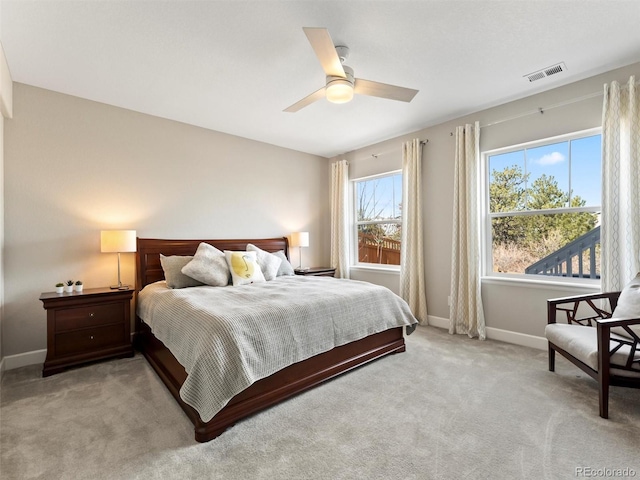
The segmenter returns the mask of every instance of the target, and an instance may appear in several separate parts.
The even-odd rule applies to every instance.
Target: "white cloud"
[[[562,153],[558,152],[554,152],[545,155],[535,162],[540,165],[553,165],[565,161],[566,157]]]

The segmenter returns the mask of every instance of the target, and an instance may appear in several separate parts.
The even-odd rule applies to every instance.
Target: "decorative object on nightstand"
[[[291,234],[291,247],[299,247],[299,265],[298,270],[302,270],[301,252],[302,247],[309,247],[309,232],[295,232]]]
[[[43,376],[49,376],[70,367],[93,361],[117,357],[131,357],[134,353],[130,336],[130,303],[133,293],[133,289],[121,290],[113,290],[108,287],[83,290],[84,292],[71,295],[62,295],[52,292],[41,293],[40,299],[47,313],[47,354],[43,369]]]
[[[62,283],[57,283],[55,287],[57,289],[55,290],[57,294],[62,294],[64,291],[64,284]]]
[[[101,231],[101,253],[118,253],[118,281],[117,285],[112,285],[110,289],[129,289],[128,285],[123,285],[121,281],[120,256],[121,253],[128,253],[136,251],[136,230],[109,230],[105,231]]]
[[[74,290],[76,292],[82,292],[83,290],[83,282],[79,280],[75,281]]]
[[[64,292],[67,293],[72,293],[74,284],[73,280],[68,280],[64,286]]]
[[[325,276],[334,277],[336,269],[331,267],[309,267],[311,268],[299,269],[295,269],[294,271],[296,275],[311,276]]]

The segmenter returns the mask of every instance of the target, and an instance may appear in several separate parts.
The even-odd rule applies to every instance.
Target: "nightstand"
[[[295,269],[294,271],[296,275],[311,276],[326,276],[333,277],[335,274],[335,268],[327,267],[313,267],[305,269]]]
[[[114,290],[107,288],[86,289],[82,292],[58,294],[54,292],[46,292],[41,294],[40,298],[47,313],[47,354],[43,369],[43,377],[58,373],[68,367],[103,359],[118,357],[131,357],[134,353],[130,336],[130,303],[133,293],[133,289],[121,290]]]

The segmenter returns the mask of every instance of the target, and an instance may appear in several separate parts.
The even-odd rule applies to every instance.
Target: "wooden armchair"
[[[621,292],[611,292],[553,299],[547,300],[548,312],[548,323],[545,330],[545,335],[549,343],[549,371],[555,371],[555,351],[561,354],[597,381],[599,385],[599,396],[600,416],[608,419],[608,405],[609,389],[610,385],[636,388],[640,388],[640,318],[616,318],[612,313],[616,309]],[[567,323],[558,323],[558,313],[563,313]]]

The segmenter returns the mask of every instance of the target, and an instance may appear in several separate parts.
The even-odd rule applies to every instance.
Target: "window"
[[[486,223],[485,228],[485,272],[490,275],[510,274],[599,279],[600,273],[601,140],[600,129],[596,129],[484,153],[483,157],[486,169],[485,200]]]
[[[394,172],[353,181],[354,201],[355,235],[356,241],[354,247],[357,253],[357,264],[393,265],[400,265],[401,226],[402,178],[401,172]]]

